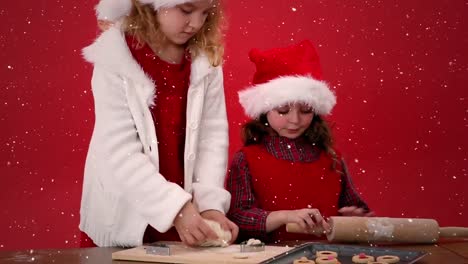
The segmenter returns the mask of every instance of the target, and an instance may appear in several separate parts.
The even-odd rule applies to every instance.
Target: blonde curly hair
[[[208,15],[202,28],[187,42],[187,48],[192,56],[194,58],[202,53],[206,54],[212,66],[217,66],[222,64],[224,49],[224,45],[222,35],[222,31],[224,28],[224,16],[222,10],[222,5],[221,0],[216,0],[214,7]],[[160,44],[166,38],[159,28],[160,26],[157,20],[156,12],[151,5],[143,5],[137,0],[132,0],[132,9],[130,13],[124,20],[122,25],[124,32],[133,35],[138,42],[136,46],[141,46],[146,43],[156,51],[160,49]]]

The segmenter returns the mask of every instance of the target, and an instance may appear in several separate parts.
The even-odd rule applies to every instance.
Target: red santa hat
[[[311,106],[316,114],[323,115],[329,114],[336,103],[336,97],[327,84],[322,80],[322,74],[318,56],[311,42],[306,40],[298,44],[283,48],[277,48],[265,51],[260,51],[256,49],[251,50],[249,54],[250,60],[256,64],[256,71],[253,80],[253,85],[239,92],[239,100],[247,116],[253,119],[257,118],[261,115],[277,107],[285,105],[289,103],[301,102]]]
[[[97,18],[103,20],[116,21],[130,13],[132,6],[132,0],[101,0],[98,4],[95,9],[96,9]],[[152,4],[155,10],[159,10],[161,8],[167,8],[193,1],[195,0],[137,0],[142,4]]]

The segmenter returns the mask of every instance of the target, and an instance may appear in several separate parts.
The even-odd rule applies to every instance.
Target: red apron
[[[333,162],[331,156],[322,151],[318,159],[312,162],[294,162],[279,159],[268,153],[264,147],[259,145],[254,145],[243,148],[252,178],[252,183],[253,192],[260,208],[267,211],[288,210],[293,210],[305,208],[317,208],[324,217],[337,215],[339,194],[341,190],[341,174],[332,168]],[[310,235],[287,233],[284,225],[269,234],[270,242],[280,240],[284,241],[299,240],[308,240],[315,238]]]

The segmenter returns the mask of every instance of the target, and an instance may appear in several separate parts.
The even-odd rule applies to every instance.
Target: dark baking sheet
[[[352,260],[352,256],[362,253],[376,257],[384,255],[394,255],[400,258],[399,264],[407,264],[414,263],[424,257],[428,253],[421,251],[410,251],[379,247],[358,246],[352,245],[327,244],[312,242],[301,245],[273,258],[272,258],[260,263],[265,264],[292,264],[294,260],[298,259],[304,256],[310,259],[315,260],[316,251],[334,251],[338,253],[338,260],[343,264],[353,264]]]

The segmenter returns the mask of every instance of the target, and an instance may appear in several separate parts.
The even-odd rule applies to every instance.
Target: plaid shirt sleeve
[[[228,213],[228,217],[239,226],[240,231],[239,236],[240,239],[256,238],[260,239],[264,239],[267,237],[266,228],[266,218],[270,212],[260,209],[254,195],[251,184],[251,176],[245,156],[243,152],[239,151],[234,156],[229,169],[226,184],[226,189],[232,194],[230,211]]]
[[[353,184],[346,165],[343,159],[341,159],[341,165],[343,169],[343,173],[341,179],[342,188],[339,198],[338,206],[341,208],[347,206],[355,206],[359,208],[364,208],[365,212],[369,212],[370,210],[368,206],[362,199],[356,190]]]

